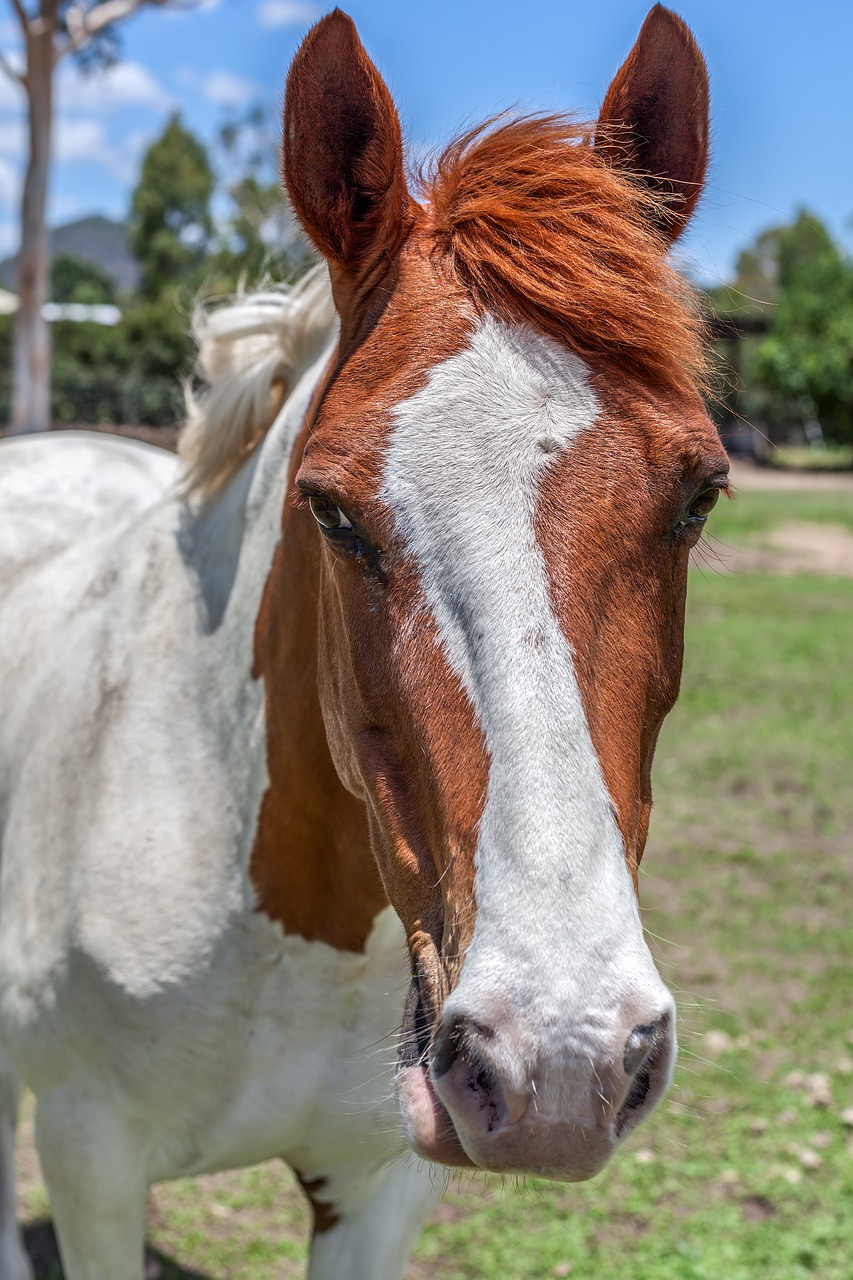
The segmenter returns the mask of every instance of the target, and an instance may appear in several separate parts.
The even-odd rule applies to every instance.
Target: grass
[[[853,1129],[842,1114],[853,1107],[853,940],[848,909],[853,821],[853,740],[848,717],[853,694],[853,579],[718,575],[699,561],[691,576],[683,696],[663,731],[655,770],[656,810],[642,881],[646,920],[663,973],[680,996],[682,1052],[671,1097],[594,1183],[569,1187],[531,1181],[519,1187],[489,1179],[455,1182],[419,1243],[409,1276],[414,1280],[539,1280],[605,1280],[628,1275],[648,1280],[850,1280],[853,1215]],[[154,1190],[150,1240],[188,1271],[166,1264],[167,1280],[199,1274],[222,1280],[289,1280],[303,1274],[307,1217],[289,1175],[274,1166]],[[733,546],[762,537],[783,521],[824,521],[853,529],[853,493],[748,493],[713,514],[714,537]],[[36,1216],[46,1207],[36,1187],[27,1208]]]
[[[807,446],[783,446],[770,449],[768,457],[769,465],[782,470],[803,470],[826,471],[849,470],[853,465],[853,446],[830,444],[821,448]]]
[[[785,523],[793,521],[832,525],[853,531],[853,490],[838,490],[796,492],[764,491],[740,493],[730,502],[723,498],[719,500],[709,523],[711,531],[710,545],[733,543],[737,544],[768,534]]]

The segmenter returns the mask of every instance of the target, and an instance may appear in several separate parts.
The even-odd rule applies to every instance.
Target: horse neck
[[[387,903],[372,853],[364,805],[341,785],[329,753],[318,692],[318,604],[321,570],[321,550],[317,532],[294,505],[294,481],[307,437],[305,424],[289,457],[286,490],[279,508],[281,533],[263,591],[255,627],[253,675],[264,683],[268,785],[262,800],[249,871],[257,894],[258,908],[281,924],[285,932],[328,943],[339,950],[362,951],[376,915]]]

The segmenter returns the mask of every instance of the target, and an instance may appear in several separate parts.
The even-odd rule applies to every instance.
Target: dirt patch
[[[853,472],[835,472],[789,471],[757,466],[739,459],[730,459],[730,478],[735,489],[743,491],[798,492],[853,492]]]
[[[839,526],[801,521],[789,521],[764,535],[765,545],[758,547],[727,547],[715,550],[715,567],[725,573],[736,574],[758,571],[787,575],[799,573],[848,577],[853,577],[853,533]]]

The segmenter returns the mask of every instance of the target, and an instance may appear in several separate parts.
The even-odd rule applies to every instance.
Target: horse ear
[[[329,263],[337,305],[369,290],[371,278],[399,248],[408,226],[411,203],[404,175],[400,121],[387,87],[364,50],[351,19],[337,8],[313,27],[298,50],[288,76],[284,114],[284,178],[292,204],[307,234]]]
[[[682,233],[700,196],[708,157],[708,80],[705,62],[687,25],[671,11],[657,3],[647,16],[634,46],[611,84],[601,109],[595,143],[596,150],[614,167],[640,175],[648,187],[665,198],[665,208],[656,222],[656,230],[670,243]]]

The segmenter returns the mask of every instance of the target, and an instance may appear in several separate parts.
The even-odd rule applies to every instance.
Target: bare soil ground
[[[853,471],[826,472],[782,470],[754,465],[736,458],[731,460],[730,469],[731,480],[736,490],[772,492],[853,492]]]
[[[758,547],[730,546],[715,554],[714,567],[724,573],[741,574],[757,571],[786,575],[801,573],[836,576],[853,577],[853,534],[839,526],[801,521],[788,521],[765,535],[765,545]]]

